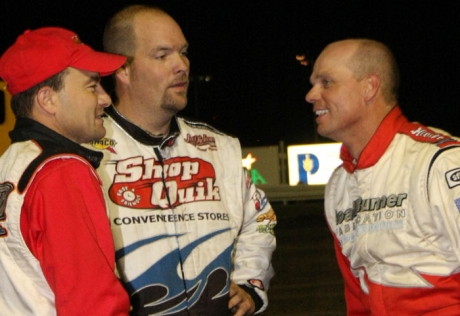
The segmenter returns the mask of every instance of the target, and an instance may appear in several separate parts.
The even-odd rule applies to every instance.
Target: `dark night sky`
[[[367,37],[383,41],[393,50],[400,65],[402,83],[400,91],[400,104],[409,119],[442,128],[459,136],[460,62],[460,16],[457,1],[389,1],[325,0],[247,1],[154,0],[135,3],[157,4],[165,9],[179,22],[190,45],[191,76],[212,75],[212,81],[200,83],[198,87],[191,85],[189,106],[184,114],[198,117],[224,131],[239,136],[243,146],[274,145],[283,139],[287,145],[310,142],[315,139],[314,120],[310,105],[305,102],[304,97],[309,88],[308,78],[311,68],[301,66],[295,59],[296,54],[305,54],[313,60],[328,42],[351,37]],[[25,29],[46,26],[61,26],[76,31],[82,40],[96,49],[102,49],[101,40],[104,25],[110,16],[133,1],[100,0],[96,1],[53,1],[0,0],[0,50],[1,54]]]

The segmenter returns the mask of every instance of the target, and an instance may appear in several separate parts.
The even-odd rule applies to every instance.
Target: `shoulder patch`
[[[457,186],[460,185],[460,168],[457,168],[446,172],[445,177],[449,188],[452,188]]]
[[[5,221],[6,219],[6,209],[7,199],[14,187],[11,183],[7,182],[0,184],[0,222]],[[6,228],[2,227],[2,225],[0,225],[0,237],[6,237],[8,233]]]
[[[401,132],[409,136],[413,139],[420,142],[431,143],[441,148],[452,146],[460,146],[460,141],[451,136],[446,132],[445,133],[439,132],[417,123],[411,123],[409,122],[402,127]]]
[[[218,149],[216,144],[215,137],[209,136],[204,133],[201,135],[192,135],[188,133],[185,137],[184,141],[194,146],[198,149],[203,151],[212,150],[214,151]]]

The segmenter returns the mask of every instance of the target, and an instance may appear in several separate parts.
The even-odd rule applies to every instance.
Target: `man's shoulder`
[[[223,132],[206,123],[181,117],[177,117],[177,121],[179,126],[181,137],[183,141],[196,147],[201,151],[209,149],[214,152],[218,151],[226,155],[233,151],[241,159],[241,146],[238,138],[232,135]]]
[[[48,177],[52,174],[58,181],[63,176],[70,178],[80,177],[84,174],[96,173],[88,161],[82,156],[72,153],[55,153],[57,154],[44,153],[42,148],[33,141],[21,142],[11,145],[1,158],[2,164],[2,168],[6,168],[11,170],[17,170],[14,172],[8,172],[7,179],[18,183],[18,191],[23,192],[31,180],[37,177],[44,178]],[[4,165],[3,162],[9,162]]]
[[[447,132],[441,129],[433,127],[428,127],[423,125],[416,122],[408,122],[403,125],[399,131],[400,134],[407,136],[416,143],[423,146],[425,145],[429,147],[433,146],[432,150],[436,151],[439,149],[454,147],[460,147],[460,139],[457,137],[451,135]]]
[[[438,170],[441,174],[445,173],[447,178],[449,170],[457,169],[460,165],[460,143],[459,138],[451,135],[447,132],[441,129],[427,126],[414,122],[409,122],[401,128],[400,132],[401,138],[395,155],[399,155],[408,161],[412,161],[414,170],[412,175],[416,181],[422,179],[423,182],[427,181],[428,177],[434,170]],[[406,137],[406,141],[402,140]]]
[[[204,131],[217,135],[225,137],[236,138],[236,136],[230,134],[222,131],[209,124],[208,123],[196,120],[183,117],[177,117],[177,120],[182,129],[184,128],[196,131],[198,133]]]

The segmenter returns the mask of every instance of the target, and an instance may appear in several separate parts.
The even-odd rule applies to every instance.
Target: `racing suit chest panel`
[[[242,194],[233,188],[241,186],[241,173],[235,166],[241,166],[241,154],[238,158],[238,142],[229,137],[218,136],[211,131],[191,128],[179,120],[181,134],[174,140],[174,144],[156,148],[138,143],[109,118],[105,122],[108,141],[113,146],[104,152],[104,159],[98,170],[109,198],[111,223],[117,254],[117,261],[123,281],[131,295],[149,287],[163,288],[168,292],[163,301],[182,296],[185,288],[190,304],[198,304],[200,296],[223,297],[228,290],[231,258],[234,242],[242,223]],[[180,302],[172,313],[185,307]],[[161,305],[162,299],[155,303]],[[229,166],[223,165],[226,160]]]
[[[6,229],[5,234],[0,239],[0,254],[2,258],[0,262],[0,274],[2,278],[0,285],[0,313],[7,315],[21,314],[55,315],[56,311],[54,294],[45,278],[39,262],[31,252],[24,241],[20,227],[21,212],[27,190],[20,194],[17,189],[17,184],[27,166],[41,153],[40,148],[32,141],[12,144],[0,158],[0,163],[3,167],[0,177],[3,194],[7,193],[5,185],[11,186],[11,192],[5,202],[6,207],[0,218],[0,225]]]
[[[351,267],[357,275],[360,268],[364,267],[371,281],[381,284],[400,286],[429,286],[426,281],[413,271],[448,274],[452,269],[451,260],[457,261],[448,251],[449,237],[433,229],[433,214],[429,207],[426,193],[428,165],[424,162],[437,151],[435,147],[422,146],[405,135],[397,134],[387,151],[375,165],[366,169],[356,170],[352,175],[339,168],[332,177],[327,192],[326,210],[329,224],[341,243],[343,254],[350,259]],[[424,254],[423,260],[420,259],[420,254]]]
[[[103,168],[98,169],[111,202],[118,207],[111,207],[110,214],[112,226],[123,226],[123,229],[133,229],[133,241],[139,240],[135,231],[141,230],[140,236],[146,233],[153,236],[163,233],[172,233],[181,234],[192,231],[199,220],[199,227],[204,227],[208,224],[222,228],[227,228],[231,226],[240,225],[241,217],[235,217],[231,204],[221,202],[232,200],[235,205],[241,205],[241,197],[235,192],[227,192],[220,187],[232,187],[228,180],[237,178],[232,169],[221,166],[217,169],[212,156],[220,153],[200,152],[191,145],[183,144],[183,140],[179,136],[173,146],[161,149],[161,159],[156,156],[153,147],[140,144],[131,140],[129,136],[114,128],[112,138],[118,143],[110,152],[104,152]],[[132,234],[125,234],[120,246],[129,244],[131,240],[125,240]],[[159,225],[164,222],[177,224],[171,225]],[[145,217],[133,219],[135,215]],[[168,207],[170,201],[174,208]],[[163,159],[164,167],[159,161]],[[131,152],[137,153],[132,157]],[[138,147],[133,149],[134,144]],[[155,230],[150,229],[155,226]]]

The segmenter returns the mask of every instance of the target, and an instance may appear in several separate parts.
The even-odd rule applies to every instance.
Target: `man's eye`
[[[155,59],[159,59],[160,60],[165,58],[167,56],[165,55],[159,55],[155,57]]]
[[[326,79],[323,80],[323,85],[326,86],[328,86],[330,83],[330,81]]]
[[[188,51],[184,51],[180,53],[182,54],[180,55],[187,56],[188,56],[189,52]]]

